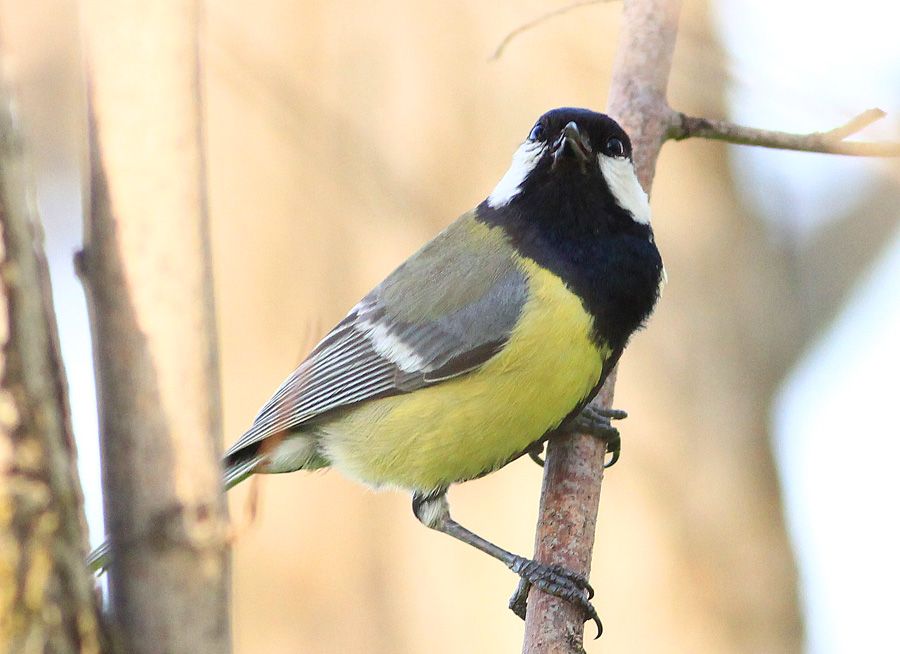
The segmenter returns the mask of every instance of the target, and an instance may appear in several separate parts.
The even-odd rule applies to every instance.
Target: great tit
[[[568,426],[609,435],[609,414],[585,409],[617,362],[630,336],[646,321],[658,298],[663,266],[650,223],[649,201],[635,175],[629,137],[612,118],[586,109],[558,108],[542,115],[513,156],[511,166],[487,198],[422,247],[369,293],[326,335],[265,404],[246,433],[225,452],[224,483],[228,489],[254,473],[278,473],[333,467],[370,486],[403,488],[411,492],[414,515],[426,526],[453,536],[502,561],[526,582],[578,604],[600,627],[586,580],[568,571],[538,563],[503,550],[459,525],[450,516],[446,494],[452,484],[474,479],[501,468]]]

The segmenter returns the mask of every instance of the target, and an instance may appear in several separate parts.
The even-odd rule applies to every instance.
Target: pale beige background
[[[511,154],[541,112],[558,105],[604,106],[621,7],[617,2],[582,8],[521,36],[498,62],[486,61],[508,30],[560,3],[521,1],[432,3],[268,0],[254,3],[221,0],[207,4],[204,59],[209,181],[227,442],[233,440],[306,350],[366,291],[445,224],[483,199],[505,170]],[[802,635],[793,562],[783,529],[779,493],[767,444],[770,401],[785,373],[832,313],[895,219],[887,210],[899,197],[891,179],[873,194],[850,231],[827,231],[805,251],[785,250],[737,197],[723,145],[698,142],[665,146],[652,199],[656,232],[671,279],[658,310],[623,358],[615,404],[632,414],[623,425],[623,458],[604,484],[592,581],[608,632],[588,652],[799,652]],[[234,649],[241,654],[330,653],[510,652],[519,650],[523,625],[504,607],[517,580],[498,563],[418,524],[403,493],[373,493],[330,472],[263,479],[258,518],[240,529],[234,555]],[[77,11],[72,2],[33,2],[28,9],[10,0],[3,2],[5,40],[15,45],[38,166],[69,180],[83,141],[83,101],[78,62]],[[525,459],[488,478],[453,489],[449,495],[457,519],[506,548],[530,553],[541,471]],[[704,2],[687,2],[671,85],[670,98],[679,109],[722,117],[728,66],[709,23]],[[237,489],[230,504],[236,523],[245,525],[246,488]],[[48,225],[48,231],[72,229],[71,223]],[[840,247],[851,233],[854,248]]]

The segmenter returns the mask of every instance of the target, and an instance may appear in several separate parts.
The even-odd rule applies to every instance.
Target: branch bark
[[[666,103],[666,91],[674,50],[681,0],[625,0],[621,32],[610,90],[608,112],[617,119],[632,139],[636,172],[645,189],[650,192],[657,158],[669,128],[671,111]],[[548,445],[535,546],[535,559],[545,563],[562,565],[585,576],[589,575],[606,449],[604,444],[589,435],[573,435],[550,441]],[[529,596],[523,652],[527,654],[581,652],[584,628],[582,611],[571,604],[533,588]],[[615,383],[615,370],[594,401],[611,408]]]
[[[23,150],[5,81],[0,78],[0,589],[0,651],[27,654],[96,654],[107,649],[93,586],[93,581],[83,563],[87,548],[87,535],[68,409],[68,401],[50,290],[49,275]]]
[[[91,208],[86,212],[85,249],[77,262],[87,290],[95,347],[106,514],[112,549],[110,584],[112,611],[128,653],[212,654],[230,651],[226,522],[219,468],[220,416],[215,329],[205,193],[198,44],[199,4],[198,0],[90,0],[84,3],[84,26],[90,94]]]
[[[724,141],[729,143],[765,147],[786,150],[859,156],[890,157],[900,156],[900,142],[849,142],[844,140],[886,115],[880,109],[869,109],[843,125],[829,131],[800,134],[755,128],[736,124],[728,121],[688,116],[682,113],[672,112],[672,124],[667,137],[677,141],[692,137]]]

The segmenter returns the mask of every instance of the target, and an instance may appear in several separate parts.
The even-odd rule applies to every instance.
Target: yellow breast
[[[592,321],[578,297],[571,293],[557,276],[524,257],[516,261],[526,274],[530,289],[529,298],[505,348],[476,371],[414,392],[363,403],[322,426],[322,444],[333,466],[353,477],[376,486],[387,485],[430,491],[498,468],[562,421],[595,388],[610,351],[596,346],[591,339]]]

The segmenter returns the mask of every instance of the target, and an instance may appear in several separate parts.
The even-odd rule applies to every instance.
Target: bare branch
[[[868,109],[843,125],[828,131],[803,134],[761,129],[739,125],[727,121],[688,116],[677,112],[672,112],[672,124],[666,135],[668,139],[681,140],[688,138],[702,138],[724,141],[729,143],[765,147],[776,149],[857,156],[884,157],[900,157],[900,142],[854,142],[844,140],[886,115],[881,109]]]
[[[510,32],[504,37],[488,61],[496,61],[501,57],[505,49],[514,38],[527,31],[536,27],[550,19],[567,13],[575,9],[587,6],[609,2],[613,0],[580,0],[541,15],[521,25]]]
[[[625,0],[621,34],[611,86],[608,113],[618,120],[629,134],[633,143],[635,169],[642,184],[649,193],[659,152],[665,140],[699,136],[737,143],[807,151],[876,156],[894,156],[900,153],[900,144],[846,142],[847,138],[885,115],[873,108],[834,130],[803,135],[766,131],[688,116],[673,111],[667,104],[666,91],[676,37],[680,0]],[[590,446],[588,436],[578,435],[550,441],[548,446],[537,531],[535,559],[544,563],[560,565],[585,575],[589,572],[601,483],[604,447]],[[532,588],[528,600],[524,654],[543,652],[582,653],[583,628],[581,611],[571,604]],[[609,409],[613,395],[615,379],[614,373],[607,381],[595,402]]]
[[[656,160],[667,130],[671,113],[664,99],[673,57],[681,0],[625,0],[621,34],[611,84],[608,110],[631,136],[634,148],[636,172],[645,189],[650,190]],[[557,440],[552,438],[548,445],[535,546],[535,559],[544,563],[560,565],[587,576],[590,569],[606,447],[591,435],[574,435]],[[530,654],[548,652],[583,653],[583,616],[579,608],[570,603],[532,588],[528,600],[523,653]],[[609,409],[613,398],[615,374],[613,370],[594,402]]]

